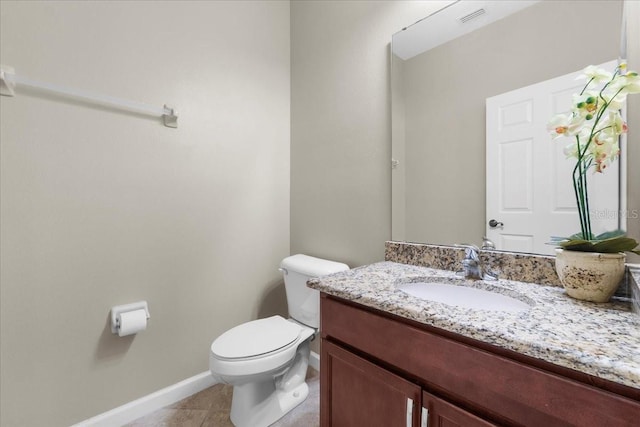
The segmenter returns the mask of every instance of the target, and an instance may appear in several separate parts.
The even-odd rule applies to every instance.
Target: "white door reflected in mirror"
[[[571,177],[575,162],[567,159],[563,151],[569,142],[569,138],[553,140],[546,131],[546,124],[553,115],[566,112],[571,103],[572,96],[583,88],[585,82],[575,80],[582,70],[492,97],[486,99],[486,215],[487,221],[486,236],[495,243],[496,249],[519,252],[540,253],[553,255],[555,246],[548,244],[552,236],[567,237],[580,231],[578,215]],[[603,173],[589,174],[590,204],[595,213],[620,212],[619,181],[627,178],[620,175],[618,159]],[[595,234],[627,227],[617,215],[596,215],[592,224]],[[598,67],[614,70],[618,61],[610,61]],[[489,221],[493,218],[499,218],[503,225],[492,227]]]

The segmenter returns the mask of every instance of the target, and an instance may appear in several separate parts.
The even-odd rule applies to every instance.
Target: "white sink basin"
[[[468,282],[462,279],[458,280],[448,278],[444,279],[429,278],[424,281],[402,283],[397,286],[397,289],[418,298],[471,309],[514,312],[526,312],[532,307],[522,300],[488,290],[466,286],[462,283]]]

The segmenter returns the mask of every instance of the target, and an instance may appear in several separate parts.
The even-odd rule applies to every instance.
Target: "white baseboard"
[[[71,426],[74,427],[106,427],[121,426],[137,419],[164,407],[172,404],[201,391],[218,383],[208,371],[207,371],[135,400],[86,420]],[[310,354],[309,365],[318,371],[320,370],[320,355],[312,351]]]
[[[209,371],[206,371],[143,397],[130,402],[111,410],[76,424],[71,427],[106,427],[121,426],[157,410],[177,402],[196,393],[216,384],[217,382],[213,377]]]
[[[309,361],[309,366],[310,366],[319,372],[320,370],[320,357],[318,353],[311,351]]]

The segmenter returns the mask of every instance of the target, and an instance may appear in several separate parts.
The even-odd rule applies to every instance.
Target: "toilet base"
[[[298,347],[294,360],[290,368],[282,375],[276,378],[234,386],[230,418],[235,427],[268,427],[304,401],[309,393],[309,388],[305,381],[310,352],[309,339]]]
[[[289,391],[276,390],[271,392],[265,400],[257,402],[249,400],[252,397],[258,397],[255,393],[256,390],[242,390],[246,388],[257,384],[250,384],[234,387],[232,406],[230,417],[233,424],[237,427],[266,427],[274,423],[300,404],[307,398],[309,391],[307,383],[302,383],[297,387]],[[243,405],[233,405],[241,401]],[[246,403],[253,404],[250,408]]]

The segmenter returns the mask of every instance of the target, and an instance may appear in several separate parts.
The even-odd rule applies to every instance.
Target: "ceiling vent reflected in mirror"
[[[485,9],[482,8],[460,18],[459,19],[460,22],[464,24],[486,13]]]
[[[392,50],[394,55],[401,59],[406,60],[462,36],[491,23],[499,20],[540,2],[542,0],[459,0],[451,2],[441,10],[393,35],[392,42]]]

